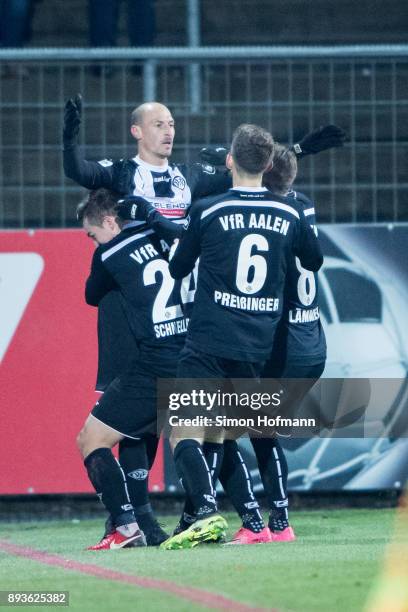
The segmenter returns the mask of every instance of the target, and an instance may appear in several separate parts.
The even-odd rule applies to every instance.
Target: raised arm
[[[74,98],[70,98],[66,103],[64,111],[63,136],[63,165],[65,175],[76,182],[80,185],[89,189],[96,189],[100,187],[112,188],[112,162],[103,163],[85,160],[81,154],[78,145],[78,138],[82,114],[82,97],[78,93]]]

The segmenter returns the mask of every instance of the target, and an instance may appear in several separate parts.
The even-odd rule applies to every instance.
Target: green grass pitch
[[[355,510],[292,512],[291,517],[298,539],[292,543],[228,547],[211,544],[185,551],[163,551],[151,548],[96,552],[83,551],[85,547],[99,540],[103,526],[101,520],[65,521],[1,524],[0,539],[55,554],[84,563],[96,565],[133,575],[152,577],[221,594],[235,601],[258,607],[294,612],[354,612],[363,610],[367,596],[380,568],[385,546],[392,532],[394,509]],[[167,611],[202,610],[207,608],[169,593],[116,582],[42,564],[32,559],[17,557],[0,550],[0,590],[69,590],[70,596],[69,611],[101,612],[118,610]],[[235,515],[226,515],[230,525],[229,536],[240,525]],[[176,523],[175,516],[162,519],[169,531]]]

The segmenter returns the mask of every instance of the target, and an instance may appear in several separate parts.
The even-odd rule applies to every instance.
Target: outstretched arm
[[[329,124],[318,128],[306,134],[301,140],[289,148],[296,154],[297,158],[301,158],[307,155],[318,153],[328,149],[342,147],[346,139],[346,134],[342,128],[333,124]],[[199,155],[202,162],[216,166],[225,166],[226,156],[229,150],[221,146],[209,146],[202,148]]]
[[[328,124],[330,125],[322,126],[305,135],[299,143],[295,143],[291,148],[299,159],[310,154],[315,154],[331,148],[337,148],[343,146],[346,138],[346,134],[343,129],[333,124]]]

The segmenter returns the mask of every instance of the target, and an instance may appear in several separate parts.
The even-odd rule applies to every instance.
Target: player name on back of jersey
[[[219,219],[221,225],[224,231],[243,229],[263,229],[279,233],[286,236],[290,225],[290,221],[286,220],[281,217],[270,214],[258,213],[249,213],[245,214],[239,213],[232,213],[234,214],[220,216]]]
[[[157,339],[186,333],[188,328],[189,319],[184,317],[183,318],[173,321],[156,324],[155,323],[154,328],[155,334]]]
[[[319,306],[311,309],[306,309],[298,308],[289,310],[289,323],[307,323],[316,321],[320,319]]]
[[[215,303],[231,308],[234,308],[242,310],[264,312],[274,312],[279,310],[279,298],[267,297],[259,297],[241,296],[225,292],[214,290],[214,299]],[[248,287],[248,292],[252,290]]]

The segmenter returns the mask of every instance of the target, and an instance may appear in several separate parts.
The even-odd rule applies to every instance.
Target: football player
[[[282,316],[277,328],[272,352],[265,366],[262,377],[274,379],[291,379],[291,406],[286,406],[285,415],[293,418],[303,398],[323,373],[326,357],[326,344],[324,331],[321,325],[318,302],[318,275],[316,271],[310,271],[303,268],[298,258],[294,255],[288,262],[285,284]],[[288,468],[286,458],[279,441],[279,436],[286,433],[279,429],[274,437],[265,437],[251,438],[270,511],[269,526],[273,541],[291,541],[295,539],[293,528],[289,525],[287,486]],[[292,186],[297,173],[297,163],[294,153],[278,143],[275,150],[272,168],[264,174],[263,183],[274,194],[293,199],[296,204],[301,207],[308,222],[317,236],[315,210],[313,203],[303,194],[292,190]]]
[[[163,245],[147,227],[127,223],[123,229],[115,228],[116,218],[106,214],[106,200],[111,194],[99,191],[91,193],[81,212],[84,228],[88,234],[98,245],[93,256],[91,272],[86,284],[86,302],[97,307],[110,291],[120,289],[123,299],[123,307],[138,349],[132,357],[126,370],[121,372],[108,386],[92,411],[78,437],[78,443],[91,482],[113,519],[115,530],[106,537],[98,548],[120,548],[131,545],[137,546],[145,544],[145,536],[139,527],[126,479],[121,464],[115,460],[110,449],[125,438],[137,439],[156,435],[156,377],[174,377],[178,353],[183,344],[187,323],[180,306],[180,283],[172,280],[168,271],[168,265],[163,256]],[[159,297],[163,290],[168,291],[168,297],[177,305],[167,308]]]
[[[168,266],[173,278],[182,278],[192,270],[198,257],[200,257],[200,270],[194,308],[188,331],[186,344],[181,354],[177,372],[179,378],[223,379],[259,376],[270,351],[282,309],[284,282],[288,258],[294,253],[308,270],[317,271],[323,262],[317,239],[301,213],[281,199],[269,193],[262,185],[262,175],[270,165],[273,152],[273,140],[270,134],[258,126],[244,124],[235,131],[227,164],[233,175],[233,188],[223,195],[197,203],[192,207],[188,225]],[[164,543],[163,548],[182,548],[220,537],[225,533],[226,522],[218,513],[209,469],[202,451],[203,434],[198,432],[192,437],[185,437],[179,432],[172,439],[177,470],[188,495],[193,504],[197,521],[193,526]]]
[[[129,325],[123,296],[118,288],[110,291],[102,298],[98,305],[98,322],[97,326],[98,344],[98,363],[96,391],[102,393],[114,379],[127,369],[130,361],[138,352],[138,345]],[[124,472],[130,499],[138,522],[146,538],[147,545],[157,546],[168,537],[157,521],[153,513],[148,494],[148,474],[154,462],[159,441],[157,435],[150,435],[139,439],[124,438],[119,444],[118,455],[120,464]],[[86,222],[87,235],[92,239],[96,247],[114,238],[120,231],[120,221],[117,215],[117,206],[118,194],[102,189],[93,194],[100,204],[98,215],[92,219],[93,223]],[[99,543],[87,549],[91,550],[99,550],[104,548],[107,538],[116,531],[112,518],[107,518],[104,535]],[[77,216],[79,221],[83,222],[83,210],[87,205],[87,199],[77,207]]]

